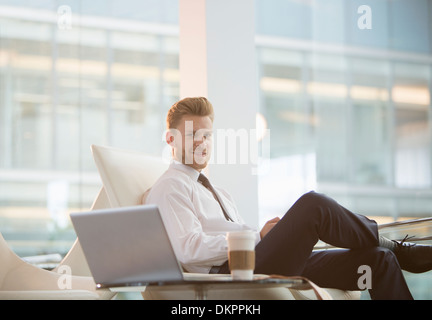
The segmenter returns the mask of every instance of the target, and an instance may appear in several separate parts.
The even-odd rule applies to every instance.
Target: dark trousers
[[[299,198],[296,202],[266,236],[256,245],[256,260],[255,273],[274,274],[289,276],[304,276],[322,287],[346,290],[359,290],[358,282],[363,273],[358,267],[365,265],[369,267],[371,272],[371,287],[369,291],[372,299],[412,299],[398,262],[393,252],[387,249],[378,247],[378,232],[376,222],[365,217],[351,212],[340,205],[332,199],[322,194],[310,192]],[[312,251],[318,240],[343,249]],[[224,273],[229,273],[227,262],[219,272]]]

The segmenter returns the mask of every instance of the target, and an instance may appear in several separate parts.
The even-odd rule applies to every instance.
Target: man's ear
[[[178,129],[174,128],[169,128],[171,129],[166,130],[165,136],[165,140],[167,144],[174,148],[175,147],[180,148],[181,150],[182,139],[182,135],[180,131]]]
[[[165,139],[167,144],[173,146],[172,144],[173,144],[175,138],[174,137],[173,133],[169,130],[167,130],[166,135],[166,139]]]

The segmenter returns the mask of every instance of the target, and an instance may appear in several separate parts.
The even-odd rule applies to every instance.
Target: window
[[[282,215],[302,193],[314,189],[328,194],[354,211],[371,216],[381,223],[406,218],[430,216],[432,204],[431,174],[431,73],[430,28],[423,27],[431,24],[431,2],[420,0],[410,5],[402,1],[382,1],[370,4],[373,15],[373,30],[359,30],[357,23],[359,2],[332,1],[326,5],[304,1],[272,1],[272,7],[268,9],[266,1],[258,0],[257,25],[257,46],[261,96],[260,112],[264,115],[271,133],[271,171],[259,178],[261,223],[278,213]],[[269,185],[277,185],[284,191],[270,192]],[[294,19],[285,19],[292,14]]]
[[[101,183],[90,152],[90,144],[101,144],[134,149],[160,156],[163,147],[161,138],[167,109],[178,97],[178,5],[176,0],[152,1],[124,1],[112,0],[103,2],[71,1],[64,3],[70,10],[70,21],[56,20],[61,3],[46,1],[0,1],[0,224],[2,234],[17,254],[22,256],[49,253],[66,254],[76,237],[68,219],[71,212],[89,209],[101,187]]]

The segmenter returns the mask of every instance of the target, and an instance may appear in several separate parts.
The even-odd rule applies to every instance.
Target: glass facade
[[[66,1],[0,1],[0,224],[2,234],[20,256],[54,252],[66,254],[75,238],[68,216],[70,212],[89,209],[101,186],[90,151],[90,144],[108,145],[128,149],[135,149],[158,155],[162,152],[161,133],[164,129],[165,115],[170,105],[178,99],[179,83],[178,60],[178,1]]]
[[[311,189],[329,194],[354,211],[371,216],[382,223],[407,218],[432,216],[431,114],[432,30],[432,2],[424,0],[408,1],[374,1],[365,7],[362,1],[262,1],[257,1],[257,45],[261,93],[260,110],[266,117],[271,134],[272,170],[265,176],[260,177],[261,222],[277,213],[283,211],[303,193]],[[277,181],[281,191],[274,192],[273,181]]]
[[[373,0],[368,4],[358,0],[256,0],[256,47],[260,97],[259,110],[271,134],[271,167],[259,176],[260,223],[283,213],[301,194],[312,189],[329,194],[354,211],[376,218],[380,222],[432,215],[432,114],[431,110],[432,72],[432,0]],[[161,155],[164,146],[161,139],[167,110],[179,96],[179,58],[178,0],[43,1],[0,0],[0,231],[19,256],[58,252],[65,255],[75,238],[68,216],[71,211],[88,209],[102,186],[89,149],[91,144],[107,145]]]

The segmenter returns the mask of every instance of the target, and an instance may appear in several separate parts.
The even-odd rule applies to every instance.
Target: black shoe
[[[394,252],[399,262],[401,269],[413,273],[421,273],[426,272],[432,269],[432,246],[428,245],[421,245],[407,242],[405,241],[413,237],[406,236],[402,241],[398,242],[393,240],[396,244]]]

